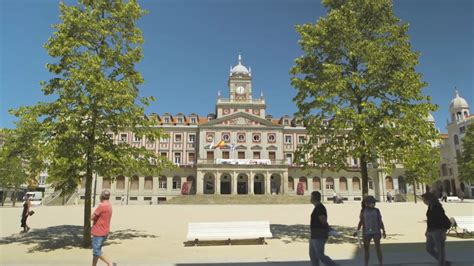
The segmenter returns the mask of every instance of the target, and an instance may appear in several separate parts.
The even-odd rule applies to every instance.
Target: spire
[[[241,54],[239,51],[238,58],[238,64],[241,65],[241,61],[242,59]]]
[[[459,93],[456,86],[455,87],[455,98],[459,98]]]
[[[220,99],[221,93],[221,91],[219,90],[218,90],[217,95]]]
[[[263,92],[262,90],[260,96],[262,99],[264,97]]]

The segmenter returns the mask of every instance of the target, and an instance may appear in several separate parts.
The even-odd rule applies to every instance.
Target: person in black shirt
[[[449,264],[451,263],[445,260],[445,249],[446,231],[447,229],[445,224],[442,223],[448,218],[445,216],[444,209],[439,201],[433,193],[428,192],[422,195],[423,202],[428,205],[428,209],[426,213],[427,219],[427,229],[425,234],[426,238],[426,248],[427,252],[437,260],[439,266],[451,265]]]
[[[309,253],[312,265],[313,266],[320,266],[319,261],[323,262],[326,265],[336,265],[334,261],[329,257],[324,254],[324,250],[325,244],[328,238],[328,234],[330,227],[327,222],[327,212],[325,207],[321,202],[321,194],[317,191],[311,192],[311,203],[315,206],[311,215],[310,227],[311,231],[311,237],[309,247]]]

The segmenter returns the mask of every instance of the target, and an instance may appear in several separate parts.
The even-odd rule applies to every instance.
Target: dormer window
[[[179,124],[183,124],[184,123],[184,119],[182,117],[178,117],[180,118],[177,118],[177,123]]]
[[[288,119],[284,119],[283,122],[284,125],[289,125],[289,120]]]
[[[164,119],[164,123],[170,123],[171,122],[170,117],[165,117]]]
[[[191,117],[190,119],[190,123],[192,124],[196,124],[197,123],[197,119],[195,117]]]

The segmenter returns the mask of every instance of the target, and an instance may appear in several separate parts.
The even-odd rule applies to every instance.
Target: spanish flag
[[[217,143],[214,147],[214,149],[221,148],[225,146],[225,142],[226,141],[222,140],[221,141]]]

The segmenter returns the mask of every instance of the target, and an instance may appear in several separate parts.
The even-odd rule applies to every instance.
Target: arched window
[[[466,119],[469,115],[467,111],[464,111],[464,116]]]
[[[125,177],[121,175],[116,177],[116,188],[117,190],[121,190],[125,189]]]
[[[442,176],[446,176],[448,175],[448,171],[447,164],[442,164],[441,168]]]
[[[153,177],[151,176],[146,176],[145,178],[144,189],[147,190],[152,190],[153,188]]]
[[[344,177],[340,177],[339,180],[339,185],[340,191],[346,191],[348,190],[348,186],[347,179]]]
[[[360,191],[361,189],[360,179],[357,177],[353,177],[352,179],[353,191]]]
[[[307,178],[305,177],[300,177],[299,180],[300,183],[303,183],[304,187],[304,189],[306,192],[308,187],[307,184]]]
[[[133,190],[138,190],[139,186],[139,177],[136,175],[134,175],[131,180],[131,184],[130,189]]]
[[[288,190],[290,191],[294,191],[294,181],[293,177],[288,177]]]
[[[326,177],[326,189],[329,190],[334,190],[334,181],[332,177]]]
[[[322,190],[321,189],[321,179],[318,177],[313,177],[313,190],[318,191]]]
[[[167,178],[166,176],[163,176],[159,177],[159,188],[162,189],[166,189],[167,187]]]
[[[181,187],[181,178],[178,176],[174,176],[173,179],[173,184],[172,188],[175,189],[180,189]]]
[[[392,177],[388,176],[385,178],[385,182],[386,190],[393,190],[393,181]]]
[[[105,176],[102,180],[102,189],[110,189],[111,187],[111,179],[106,177]]]
[[[457,112],[457,119],[458,121],[462,120],[462,113],[461,112]]]

